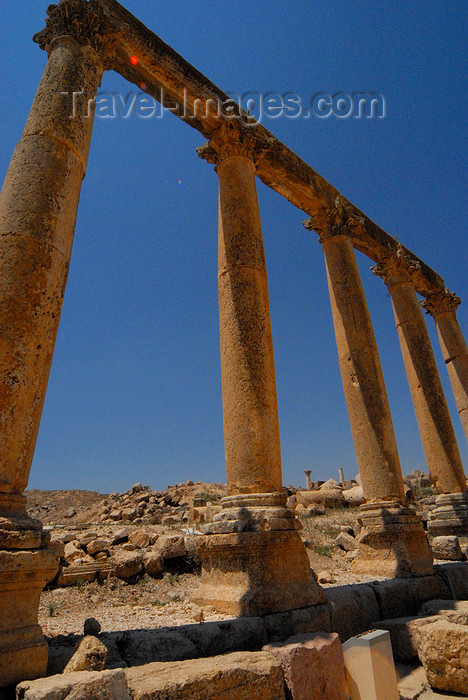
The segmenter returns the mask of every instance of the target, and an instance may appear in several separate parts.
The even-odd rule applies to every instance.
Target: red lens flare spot
[[[135,66],[138,65],[139,61],[138,57],[134,55],[133,54],[130,58],[130,60],[131,64]]]
[[[147,84],[145,82],[141,82],[140,85],[140,87],[144,92],[147,88]]]

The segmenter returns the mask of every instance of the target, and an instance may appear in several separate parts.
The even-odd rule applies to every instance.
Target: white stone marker
[[[352,638],[343,644],[346,679],[348,686],[351,700],[399,700],[399,694],[389,632],[381,630],[375,630]]]

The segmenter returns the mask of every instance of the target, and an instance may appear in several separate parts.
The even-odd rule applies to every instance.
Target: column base
[[[420,519],[414,510],[396,501],[366,503],[361,506],[359,521],[361,525],[357,555],[352,567],[354,573],[382,576],[389,578],[402,577],[425,576],[433,573],[432,554]]]
[[[43,527],[41,521],[29,517],[26,511],[26,498],[23,494],[11,493],[0,493],[0,549],[15,550],[36,549],[44,546],[43,537]]]
[[[199,544],[198,553],[202,562],[202,583],[191,599],[200,606],[210,606],[219,612],[235,615],[257,616],[315,605],[326,601],[323,590],[313,577],[304,545],[297,530],[299,526],[290,510],[285,508],[284,494],[247,494],[222,499],[224,509],[206,529],[207,533]]]
[[[46,675],[48,654],[48,648],[43,636],[41,628],[37,623],[39,602],[42,590],[46,584],[55,574],[58,569],[59,559],[59,547],[49,546],[48,548],[29,551],[0,551],[0,688],[16,684],[24,680],[32,680]]]
[[[434,537],[444,535],[455,535],[459,537],[462,544],[468,544],[468,492],[464,492],[447,494],[441,494],[436,497],[436,508],[430,513],[430,517],[428,523],[428,532]]]

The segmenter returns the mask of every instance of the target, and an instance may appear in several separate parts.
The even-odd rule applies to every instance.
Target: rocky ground
[[[159,627],[224,618],[209,609],[202,609],[190,602],[191,595],[199,584],[200,571],[196,550],[196,540],[203,528],[221,508],[220,500],[227,492],[223,484],[194,483],[190,481],[157,492],[136,483],[127,493],[106,495],[85,491],[27,491],[29,513],[40,518],[50,531],[52,539],[61,543],[62,556],[59,574],[42,594],[39,621],[47,635],[82,633],[85,619],[92,616],[98,619],[104,631]],[[370,578],[356,576],[351,569],[359,534],[358,506],[362,499],[362,489],[355,480],[340,486],[333,480],[313,484],[312,490],[302,491],[289,488],[288,506],[296,511],[302,525],[301,533],[307,548],[311,566],[323,586],[365,581]],[[435,497],[425,476],[418,473],[406,478],[408,500],[414,503],[425,519],[434,502]]]

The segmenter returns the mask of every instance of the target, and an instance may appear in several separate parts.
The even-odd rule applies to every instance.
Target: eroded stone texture
[[[84,671],[102,671],[105,665],[107,657],[107,649],[105,645],[94,636],[89,635],[83,637],[74,654],[64,669],[64,673]]]
[[[59,562],[59,553],[53,545],[45,549],[26,551],[0,551],[0,688],[28,679],[37,678],[45,674],[47,665],[47,644],[42,634],[41,627],[37,624],[40,594],[45,585],[57,573]]]
[[[233,700],[284,700],[284,680],[280,662],[267,652],[237,652],[229,655],[164,664],[156,663],[126,670],[128,686],[133,700],[164,700],[169,697],[178,700],[195,698]]]
[[[468,693],[468,627],[445,621],[438,621],[431,624],[425,625],[417,629],[415,633],[419,657],[426,671],[427,678],[432,688],[465,694]]]
[[[290,638],[281,644],[270,644],[262,648],[280,660],[283,670],[287,686],[293,700],[319,700],[325,698],[329,700],[348,700],[349,695],[345,679],[343,653],[342,648],[338,635],[334,633],[319,632],[315,634],[294,636]]]
[[[393,309],[407,376],[412,397],[424,452],[431,479],[435,487],[442,493],[462,492],[466,490],[466,481],[456,439],[436,363],[429,335],[412,282],[412,273],[420,265],[404,252],[400,245],[396,255],[385,259],[373,268],[373,272],[383,278],[392,298]]]
[[[431,293],[421,304],[428,314],[432,315],[435,321],[444,359],[446,364],[454,395],[456,404],[465,433],[468,440],[468,347],[456,317],[456,310],[462,300],[454,294],[446,290],[439,293]]]
[[[206,535],[200,543],[198,551],[203,563],[201,586],[193,597],[193,601],[202,607],[211,606],[222,612],[238,615],[261,615],[294,609],[325,602],[324,592],[312,577],[302,541],[297,531],[272,531],[267,531]]]
[[[82,672],[62,674],[34,681],[24,682],[17,686],[17,700],[76,700],[118,700],[131,700],[124,671],[119,669],[100,672]]]

